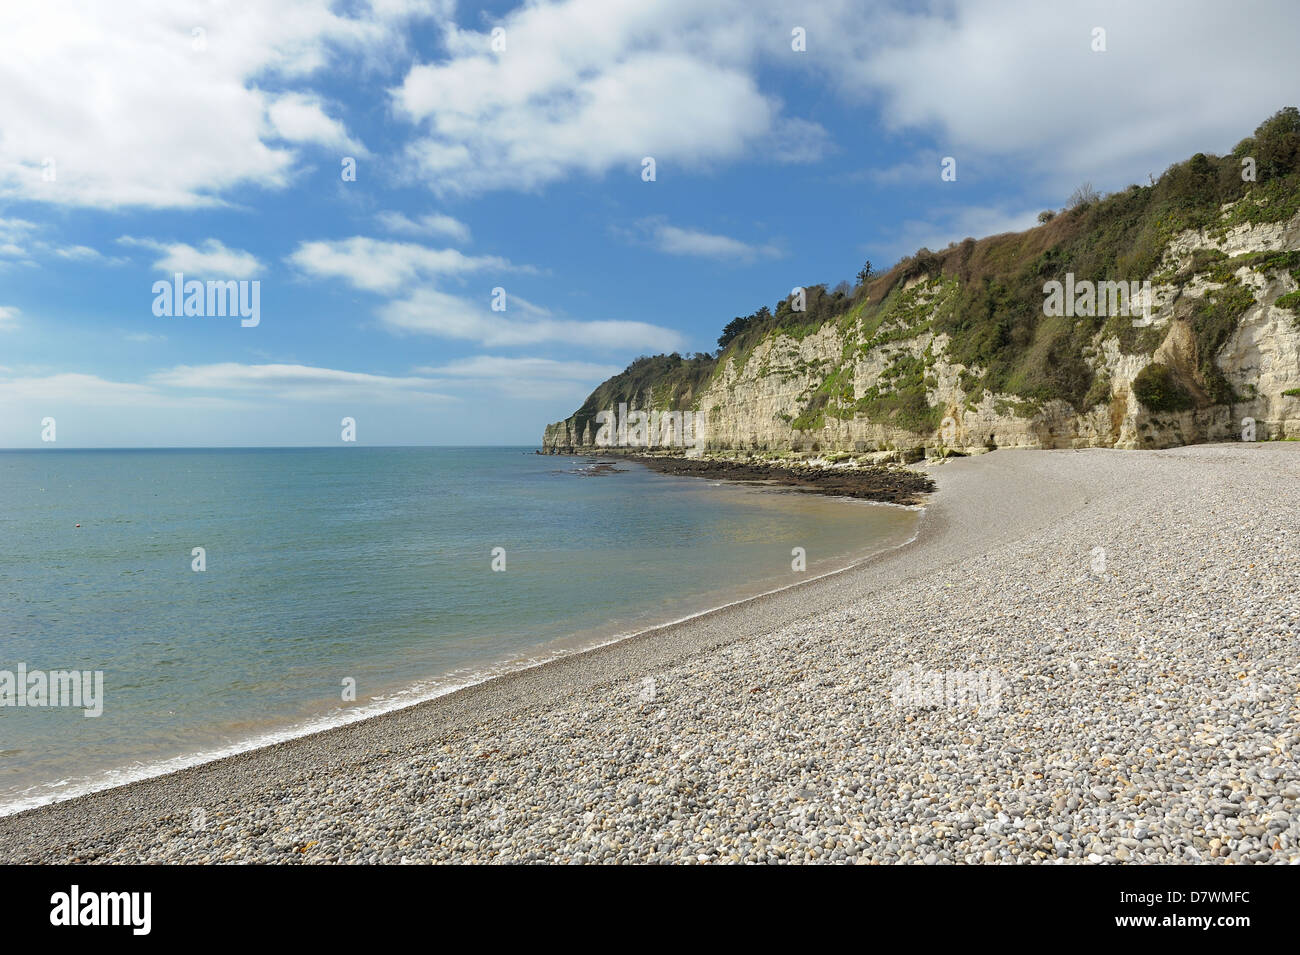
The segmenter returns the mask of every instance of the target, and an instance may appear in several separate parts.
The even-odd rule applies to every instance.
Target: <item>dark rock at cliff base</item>
[[[934,490],[934,482],[927,476],[910,470],[883,468],[842,469],[811,467],[794,468],[762,464],[676,457],[644,457],[635,459],[650,469],[660,473],[747,482],[762,482],[783,485],[823,494],[856,498],[905,505],[922,504],[922,495]]]

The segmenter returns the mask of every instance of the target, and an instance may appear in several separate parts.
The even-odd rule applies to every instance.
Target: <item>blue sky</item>
[[[569,415],[596,384],[640,354],[711,350],[724,323],[803,285],[852,279],[866,257],[883,267],[918,249],[1028,226],[1084,180],[1107,192],[1140,181],[1198,150],[1224,152],[1279,107],[1300,102],[1300,8],[1288,3],[971,3],[571,2],[475,5],[419,0],[241,2],[237,0],[55,1],[0,10],[0,401],[0,447],[42,447],[43,419],[56,419],[56,447],[337,445],[344,415],[356,419],[358,444],[537,444],[544,424]],[[236,317],[154,315],[153,283],[179,271],[188,279],[259,282],[260,323],[244,328]],[[956,159],[957,181],[940,179],[942,157]],[[343,158],[356,159],[356,181],[341,178]],[[655,182],[641,178],[645,156],[655,158]],[[496,287],[505,289],[505,312],[490,309]],[[794,29],[804,30],[806,50],[791,48]]]

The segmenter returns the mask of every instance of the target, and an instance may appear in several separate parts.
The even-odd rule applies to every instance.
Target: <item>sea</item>
[[[915,537],[918,510],[777,488],[655,473],[630,460],[536,455],[531,448],[383,448],[352,446],[326,449],[0,450],[0,815],[163,773],[405,706],[845,567]]]

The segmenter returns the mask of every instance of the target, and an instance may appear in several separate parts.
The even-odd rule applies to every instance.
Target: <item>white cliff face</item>
[[[1246,419],[1253,420],[1258,437],[1272,439],[1300,437],[1300,401],[1283,393],[1300,387],[1300,314],[1274,304],[1279,297],[1296,289],[1297,284],[1285,268],[1259,272],[1244,264],[1230,272],[1235,280],[1252,293],[1255,302],[1240,315],[1236,328],[1213,359],[1241,401],[1173,414],[1150,414],[1130,395],[1130,420],[1139,434],[1124,434],[1119,446],[1163,447],[1198,442],[1240,439]],[[1188,230],[1175,237],[1168,246],[1161,267],[1164,272],[1190,269],[1195,251],[1216,250],[1228,258],[1262,252],[1280,252],[1300,249],[1300,215],[1287,221],[1236,226],[1221,233],[1214,229]],[[1155,325],[1170,331],[1151,359],[1173,366],[1195,362],[1195,340],[1185,319],[1191,303],[1225,286],[1206,274],[1196,274],[1180,289],[1171,283],[1155,286]],[[1145,360],[1127,378],[1128,382],[1147,364]]]
[[[1189,316],[1198,299],[1225,287],[1204,272],[1189,276],[1196,251],[1216,250],[1228,258],[1249,253],[1300,249],[1300,215],[1286,222],[1239,226],[1222,232],[1189,230],[1171,240],[1158,273],[1161,279],[1182,272],[1182,282],[1153,280],[1150,325],[1162,341],[1153,354],[1124,352],[1119,339],[1100,331],[1084,354],[1103,387],[1093,390],[1094,405],[1081,409],[1059,400],[1036,405],[1013,395],[983,393],[976,401],[962,386],[962,378],[983,373],[950,360],[947,336],[934,334],[925,327],[956,280],[918,278],[907,285],[904,309],[870,330],[860,322],[830,322],[802,338],[776,333],[756,344],[748,355],[731,356],[697,397],[694,408],[708,416],[707,448],[722,451],[877,452],[941,446],[970,452],[986,448],[1161,447],[1241,437],[1243,418],[1254,418],[1259,438],[1300,437],[1300,397],[1284,394],[1300,387],[1300,315],[1273,303],[1297,284],[1286,269],[1258,271],[1246,264],[1230,272],[1255,298],[1213,360],[1241,401],[1174,413],[1150,412],[1131,391],[1134,378],[1154,360],[1193,376],[1200,356]],[[927,415],[881,412],[880,396],[893,396],[908,381],[915,390],[923,386]],[[572,434],[572,422],[547,427],[543,449],[581,445],[584,436]]]
[[[1296,283],[1286,274],[1263,282],[1264,287],[1260,303],[1248,311],[1218,357],[1219,365],[1238,394],[1252,397],[1242,405],[1235,406],[1239,417],[1253,417],[1270,437],[1300,438],[1300,395],[1286,395],[1287,391],[1300,392],[1300,336],[1297,332],[1297,313],[1270,304],[1280,295],[1296,290]]]
[[[742,365],[736,360],[728,361],[699,399],[698,407],[708,413],[710,424],[709,447],[736,448],[787,448],[804,441],[795,438],[790,424],[803,408],[809,388],[819,386],[824,375],[838,363],[844,343],[836,328],[829,324],[804,339],[796,339],[782,335],[767,338],[758,344]],[[822,440],[835,442],[835,438],[828,436]],[[820,440],[812,437],[809,444]]]

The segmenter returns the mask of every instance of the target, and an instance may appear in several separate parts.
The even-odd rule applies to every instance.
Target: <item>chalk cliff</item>
[[[996,447],[1163,447],[1221,439],[1300,439],[1300,118],[1291,107],[1274,116],[1225,158],[1199,154],[1167,171],[1158,182],[1076,204],[1026,232],[965,241],[938,252],[922,250],[885,273],[833,291],[816,285],[728,326],[717,355],[642,359],[600,386],[574,416],[546,427],[541,446],[549,453],[595,450],[600,429],[595,414],[625,401],[631,409],[696,410],[699,443],[705,450],[783,455],[802,452],[884,458],[927,448],[972,451]],[[1050,282],[1086,289],[1063,316],[1044,306]],[[1118,298],[1103,282],[1141,285],[1149,295],[1147,310]]]

